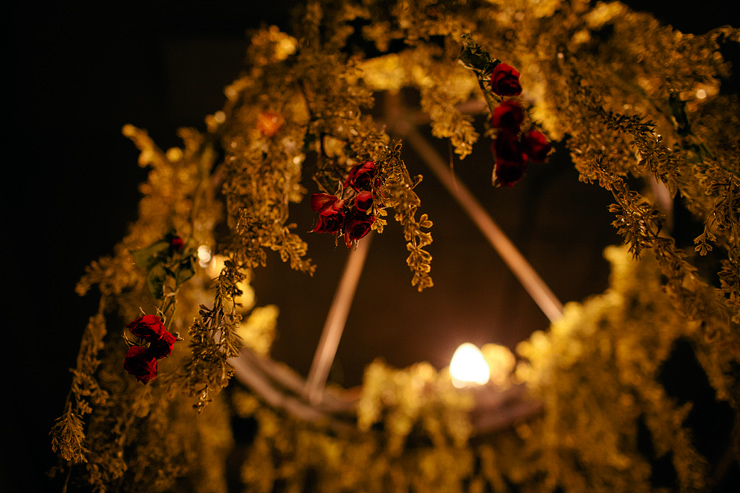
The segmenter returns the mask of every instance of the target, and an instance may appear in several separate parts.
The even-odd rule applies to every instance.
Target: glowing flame
[[[489,381],[490,375],[490,369],[481,352],[476,346],[470,343],[465,343],[458,347],[453,356],[449,367],[453,385],[459,388],[475,384],[483,385]]]

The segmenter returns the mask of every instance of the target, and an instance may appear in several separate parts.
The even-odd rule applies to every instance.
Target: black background
[[[20,4],[11,7],[4,36],[6,128],[4,132],[3,255],[5,275],[3,293],[3,358],[5,429],[0,491],[58,491],[43,475],[52,462],[48,433],[54,419],[62,412],[84,324],[97,307],[95,297],[77,298],[73,288],[89,261],[110,253],[136,215],[140,184],[147,173],[136,165],[137,150],[120,132],[126,122],[146,129],[162,149],[179,144],[174,131],[181,126],[203,127],[203,116],[218,110],[223,103],[222,88],[238,75],[246,46],[246,30],[263,24],[286,26],[287,12],[294,1],[132,1],[117,3]],[[410,286],[402,238],[396,228],[375,239],[339,352],[333,378],[347,386],[359,384],[362,367],[379,355],[398,367],[423,359],[442,367],[460,342],[515,344],[533,330],[546,328],[547,321],[433,178],[426,178],[418,192],[435,225],[433,276],[438,286],[420,295]],[[577,183],[565,159],[557,158],[509,192],[490,188],[490,163],[485,159],[457,162],[456,170],[563,301],[577,300],[604,289],[608,272],[600,248],[617,240],[609,224],[608,199],[600,189]],[[334,248],[330,238],[314,235],[310,239],[311,254],[320,267],[312,280],[277,266],[264,275],[256,272],[257,304],[280,303],[280,334],[272,354],[306,374],[346,252]],[[700,33],[732,21],[723,1],[683,2],[632,0],[634,6],[685,32]],[[413,174],[426,172],[413,155],[405,155]],[[599,223],[588,231],[576,231],[574,219]],[[310,214],[299,227],[310,229]]]

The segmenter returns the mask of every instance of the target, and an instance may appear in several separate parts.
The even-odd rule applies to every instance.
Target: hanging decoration
[[[242,449],[238,478],[246,491],[584,491],[709,490],[738,468],[740,417],[740,126],[738,98],[721,85],[731,74],[723,50],[740,42],[740,31],[726,25],[702,35],[686,35],[618,2],[543,0],[308,0],[291,34],[269,27],[251,34],[246,74],[227,87],[224,109],[206,118],[206,130],[180,129],[183,146],[162,151],[143,130],[126,124],[122,131],[140,150],[139,165],[149,170],[137,218],[112,254],[92,262],[76,288],[80,296],[95,292],[101,299],[84,332],[68,397],[51,432],[51,444],[60,462],[51,473],[70,491],[227,491],[227,458]],[[580,303],[549,303],[550,328],[536,332],[513,352],[493,344],[481,349],[492,375],[483,386],[457,388],[449,371],[421,363],[405,369],[393,368],[379,360],[368,366],[360,393],[326,384],[309,400],[301,377],[268,358],[278,309],[256,306],[248,279],[274,256],[309,276],[316,268],[289,212],[299,206],[316,213],[312,233],[327,233],[353,251],[393,220],[401,226],[412,286],[432,290],[431,223],[415,190],[423,184],[421,176],[411,176],[404,163],[405,141],[414,142],[412,111],[425,116],[434,137],[448,139],[457,159],[466,159],[480,140],[493,168],[493,186],[516,187],[529,166],[546,166],[554,147],[570,156],[581,180],[612,192],[614,225],[626,244],[605,251],[613,267],[609,290]],[[685,346],[731,419],[717,457],[700,448],[690,426],[691,404],[670,397],[660,376],[673,351]],[[671,211],[660,198],[666,196],[689,211],[701,229],[687,249],[671,236]],[[394,97],[402,91],[418,94],[417,108],[389,108],[383,120],[371,116],[375,98]],[[235,435],[233,423],[247,423],[254,432],[246,438]],[[475,126],[476,118],[487,126],[482,139]]]

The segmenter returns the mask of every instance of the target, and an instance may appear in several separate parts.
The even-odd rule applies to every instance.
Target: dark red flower
[[[161,339],[151,342],[149,348],[149,354],[158,359],[171,355],[176,341],[176,337],[166,330],[163,334]]]
[[[515,132],[519,131],[520,126],[524,119],[524,112],[518,102],[509,100],[505,100],[494,110],[491,123],[494,128],[499,129],[507,129]]]
[[[181,251],[184,246],[184,241],[181,237],[177,236],[174,236],[170,241],[170,247],[176,251]]]
[[[509,164],[523,164],[526,160],[526,155],[524,151],[522,143],[520,142],[516,133],[506,130],[500,130],[497,134],[492,146],[492,149],[495,155],[497,163],[502,162]]]
[[[544,163],[552,147],[543,134],[537,131],[532,130],[525,135],[523,145],[524,151],[529,160],[536,163]]]
[[[160,340],[162,338],[163,334],[167,332],[160,318],[154,315],[145,315],[136,319],[127,325],[127,328],[136,336],[151,342]]]
[[[158,364],[156,358],[149,351],[146,347],[133,345],[129,348],[124,360],[124,368],[128,373],[133,375],[140,381],[146,385],[149,381],[157,377],[158,369]]]
[[[333,206],[339,199],[334,195],[323,193],[319,193],[317,194],[312,194],[311,199],[311,207],[314,212],[319,212],[327,207]]]
[[[496,161],[494,171],[494,183],[497,185],[503,185],[511,187],[523,176],[526,169],[526,156],[524,152],[522,144],[515,133],[507,130],[500,130],[492,146]]]
[[[312,232],[323,233],[334,233],[340,230],[344,223],[344,200],[339,200],[335,195],[323,194],[313,194],[311,200],[311,206],[314,211],[320,213]]]
[[[355,208],[362,212],[366,212],[372,208],[373,202],[373,196],[371,192],[367,191],[359,192],[355,198]]]
[[[499,63],[493,70],[490,82],[492,91],[499,96],[515,96],[521,94],[522,90],[519,80],[520,73],[512,67],[504,63]]]
[[[338,211],[326,214],[321,213],[312,231],[312,232],[323,233],[334,233],[340,230],[343,225],[345,216],[343,211]]]
[[[371,161],[366,161],[368,162],[356,165],[352,168],[344,184],[345,187],[350,186],[357,191],[368,190],[372,190],[373,180],[377,173],[377,167],[375,162]]]
[[[526,163],[522,164],[517,164],[501,163],[497,162],[494,168],[494,184],[497,186],[506,186],[510,188],[518,181],[522,178],[526,170]]]
[[[371,230],[371,227],[375,220],[375,216],[364,214],[363,212],[355,210],[352,214],[348,214],[345,220],[344,228],[345,242],[348,248],[350,247],[353,242],[362,238],[368,234]]]

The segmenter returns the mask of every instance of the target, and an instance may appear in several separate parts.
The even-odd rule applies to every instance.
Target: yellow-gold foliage
[[[678,340],[689,344],[717,399],[728,405],[737,422],[740,401],[737,371],[740,355],[740,104],[722,85],[731,72],[721,49],[740,42],[740,30],[726,25],[702,35],[684,34],[618,2],[539,0],[308,0],[292,33],[268,27],[252,34],[245,73],[226,88],[224,108],[206,118],[206,130],[180,129],[183,146],[162,151],[144,131],[127,124],[122,131],[140,150],[139,165],[148,168],[137,219],[110,255],[92,262],[76,288],[81,296],[95,289],[100,296],[99,309],[85,328],[69,394],[50,438],[67,486],[89,491],[226,491],[225,460],[234,443],[229,422],[238,411],[257,426],[241,471],[248,491],[481,491],[492,490],[647,491],[654,488],[653,462],[667,456],[675,472],[674,488],[687,491],[711,488],[716,466],[700,455],[686,424],[692,405],[674,400],[659,378]],[[429,123],[433,136],[447,139],[460,159],[479,147],[489,154],[488,133],[475,131],[476,119],[487,120],[500,99],[487,88],[487,71],[495,60],[520,70],[526,118],[568,153],[581,181],[595,184],[613,193],[614,225],[627,246],[606,251],[614,267],[610,290],[581,304],[567,304],[564,318],[520,344],[515,381],[542,403],[542,413],[489,436],[476,436],[467,414],[473,405],[470,394],[454,389],[447,374],[423,363],[398,371],[377,360],[368,369],[357,409],[337,422],[308,422],[271,407],[254,394],[220,392],[232,382],[232,360],[243,348],[266,355],[275,333],[276,307],[257,308],[248,280],[275,253],[280,260],[309,275],[316,269],[290,207],[310,207],[305,195],[341,193],[347,173],[358,163],[375,161],[378,172],[372,229],[382,234],[389,215],[401,225],[414,287],[432,288],[431,223],[415,190],[423,181],[410,175],[403,160],[403,142],[372,116],[377,93],[406,91],[418,97],[417,114],[387,116]],[[124,371],[126,324],[143,313],[161,315],[169,331],[179,336],[172,355],[161,360],[157,379],[144,386]],[[161,266],[160,291],[151,292],[151,273],[135,263],[132,254],[160,241],[173,231],[183,240],[183,258],[194,259],[196,250],[222,259],[219,269],[186,265],[186,276]],[[688,247],[672,237],[672,215],[661,195],[687,209],[702,227]],[[496,373],[492,387],[507,389],[514,357],[489,346]],[[717,268],[699,268],[707,256]],[[653,452],[640,445],[646,433]],[[461,107],[485,109],[472,114]]]

